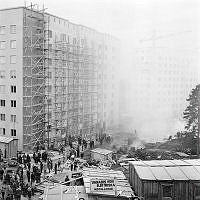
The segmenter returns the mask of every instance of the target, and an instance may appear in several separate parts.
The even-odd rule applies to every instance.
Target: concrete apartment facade
[[[19,150],[27,150],[47,141],[47,136],[49,142],[57,141],[67,135],[81,134],[89,138],[93,138],[105,128],[105,130],[118,126],[118,90],[117,75],[119,63],[119,56],[118,51],[119,45],[119,41],[111,36],[106,34],[100,33],[90,28],[80,25],[74,24],[66,20],[50,14],[37,11],[32,8],[19,7],[15,8],[0,10],[0,98],[1,102],[0,111],[1,116],[0,125],[0,134],[9,137],[13,137],[19,139]]]

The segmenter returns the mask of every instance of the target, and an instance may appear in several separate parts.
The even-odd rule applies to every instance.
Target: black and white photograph
[[[200,200],[200,0],[38,0],[0,0],[0,200]]]

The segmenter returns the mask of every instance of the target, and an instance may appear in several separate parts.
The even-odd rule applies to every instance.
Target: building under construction
[[[45,9],[39,9],[37,5],[31,5],[28,7],[22,7],[0,10],[0,98],[1,102],[0,111],[1,116],[0,127],[0,135],[19,139],[19,150],[29,150],[45,142],[48,147],[51,144],[57,145],[60,143],[66,144],[68,136],[77,135],[91,139],[95,137],[103,131],[116,127],[118,123],[118,98],[117,71],[119,66],[118,41],[110,35],[100,33],[90,28],[72,23],[67,20],[57,17],[45,12]]]

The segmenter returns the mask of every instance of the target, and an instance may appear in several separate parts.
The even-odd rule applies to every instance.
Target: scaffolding
[[[45,35],[45,28],[46,24],[45,20],[44,9],[40,11],[34,8],[38,5],[32,5],[29,7],[25,7],[23,15],[23,146],[24,150],[29,150],[43,143],[44,137],[44,109],[45,89],[45,65],[44,61],[45,53],[44,55]]]
[[[66,144],[67,137],[70,135],[82,135],[82,137],[91,137],[96,134],[97,122],[98,102],[97,79],[97,63],[96,54],[94,47],[88,48],[87,44],[81,45],[79,40],[71,42],[64,40],[60,41],[54,40],[50,40],[49,19],[49,15],[44,13],[44,9],[41,11],[35,8],[35,4],[24,8],[23,27],[23,50],[24,48],[23,57],[23,140],[24,150],[29,150],[39,145],[48,144],[48,148],[53,141],[58,141]]]
[[[51,110],[52,114],[51,131],[54,132],[51,141],[56,138],[56,140],[66,144],[67,136],[71,135],[80,135],[89,137],[94,134],[96,130],[97,118],[97,69],[95,61],[95,53],[94,49],[90,49],[86,47],[81,47],[78,43],[74,44],[64,41],[55,41],[52,46],[52,50],[51,54],[53,74],[54,79],[53,84],[53,89],[51,94],[53,101],[53,105]]]

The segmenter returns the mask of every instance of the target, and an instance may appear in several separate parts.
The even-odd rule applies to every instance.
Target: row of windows
[[[10,48],[12,49],[16,49],[16,40],[11,40],[10,43]],[[6,49],[6,41],[0,41],[0,47],[1,51],[2,49]]]
[[[6,71],[4,70],[0,70],[0,79],[4,79],[6,77],[5,73],[6,75]],[[10,78],[16,78],[16,70],[11,70],[10,73]]]
[[[16,93],[17,89],[17,87],[13,85],[11,87],[11,93]],[[0,93],[5,93],[5,87],[4,86],[6,85],[0,85]]]
[[[5,135],[6,131],[6,129],[4,128],[0,128],[0,134]],[[16,136],[16,129],[12,129],[10,130],[11,132],[11,136]]]
[[[16,64],[17,62],[17,56],[15,55],[11,55],[10,58],[10,64]],[[0,56],[0,64],[6,64],[6,56]]]
[[[6,101],[4,100],[0,100],[0,105],[1,107],[5,107],[6,103]],[[12,100],[10,101],[11,103],[11,107],[16,107],[16,100]]]
[[[0,121],[6,121],[6,115],[4,114],[0,114]],[[11,121],[12,122],[16,122],[16,115],[11,115],[11,119],[10,117]]]
[[[10,25],[10,33],[12,34],[16,34],[16,27],[17,29],[16,25]],[[0,27],[0,33],[1,35],[6,34],[6,26],[2,25]]]

